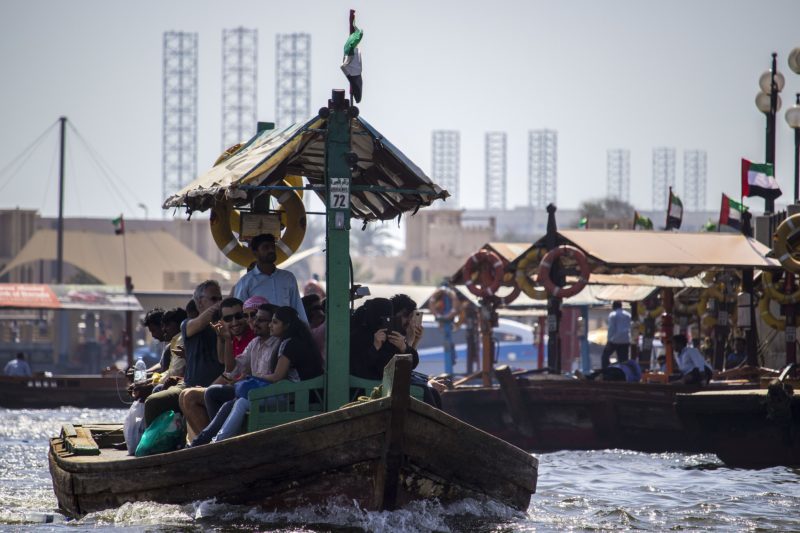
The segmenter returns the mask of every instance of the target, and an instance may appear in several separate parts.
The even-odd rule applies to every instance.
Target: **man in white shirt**
[[[711,377],[711,371],[707,366],[704,358],[700,351],[694,346],[689,346],[685,335],[673,335],[673,346],[674,350],[677,354],[678,369],[681,374],[681,382],[688,384],[703,384],[708,382]]]
[[[618,364],[629,359],[631,316],[629,312],[622,310],[622,301],[614,301],[612,305],[612,311],[608,317],[608,325],[607,342],[602,354],[601,359],[602,369],[608,368],[611,354],[616,352]]]
[[[15,359],[12,360],[7,363],[4,368],[4,374],[8,376],[21,376],[28,377],[32,375],[31,369],[25,358],[24,353],[18,352]]]
[[[308,320],[301,299],[296,278],[291,272],[277,268],[275,262],[277,258],[275,237],[271,234],[261,234],[253,238],[249,245],[257,260],[256,266],[242,277],[236,284],[233,291],[233,296],[244,302],[254,296],[260,296],[264,298],[270,303],[277,306],[288,306],[294,308],[302,320],[308,324]]]

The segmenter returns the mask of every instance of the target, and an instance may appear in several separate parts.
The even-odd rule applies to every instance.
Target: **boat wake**
[[[227,528],[280,531],[315,530],[388,532],[399,531],[489,531],[504,523],[511,524],[523,514],[496,502],[467,499],[446,505],[433,501],[419,501],[397,511],[364,511],[354,503],[341,500],[332,500],[324,505],[311,505],[286,511],[226,504],[210,500],[196,502],[186,505],[170,505],[147,502],[127,503],[116,509],[91,513],[70,525],[96,529],[127,527],[136,529],[143,526],[174,527],[204,530],[211,528]]]

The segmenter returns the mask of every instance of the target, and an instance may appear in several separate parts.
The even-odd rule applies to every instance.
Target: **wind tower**
[[[232,29],[223,29],[222,40],[222,150],[249,139],[255,133],[257,122],[257,56],[258,30],[239,27]]]
[[[277,127],[285,127],[310,116],[311,35],[303,33],[276,34],[276,112],[275,119]]]
[[[683,173],[684,177],[683,204],[685,208],[688,212],[695,211],[701,211],[705,209],[706,205],[707,154],[705,150],[685,150],[683,158]]]
[[[557,196],[557,171],[558,147],[557,130],[541,129],[529,131],[528,148],[528,165],[529,195],[528,206],[536,208],[546,208],[549,203],[556,204]]]
[[[487,132],[485,135],[485,172],[486,178],[485,205],[486,209],[506,209],[506,195],[507,173],[506,157],[507,151],[507,137],[505,132]]]
[[[163,34],[163,94],[162,159],[162,199],[177,191],[197,177],[197,106],[198,84],[198,34],[194,33],[169,31]]]
[[[667,147],[658,147],[653,149],[652,166],[652,208],[655,210],[665,209],[668,201],[668,193],[669,187],[675,187],[675,157],[676,153],[675,148]]]
[[[617,199],[625,202],[629,202],[630,194],[630,150],[624,149],[609,149],[607,152],[607,197]]]
[[[431,178],[451,194],[450,200],[446,205],[447,209],[457,209],[459,205],[459,175],[460,153],[460,132],[452,130],[434,130],[432,134],[432,163]],[[436,204],[438,208],[445,208],[444,201]]]

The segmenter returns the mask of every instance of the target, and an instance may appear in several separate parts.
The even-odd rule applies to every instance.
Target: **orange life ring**
[[[468,259],[463,268],[463,274],[466,281],[466,286],[471,293],[479,297],[484,297],[493,296],[503,280],[504,268],[502,260],[493,252],[486,250],[480,250],[474,254]],[[476,280],[472,275],[479,274]]]
[[[429,309],[437,320],[452,321],[459,312],[459,302],[455,291],[449,288],[441,287],[435,291],[431,296],[428,305]],[[451,301],[451,308],[447,313],[443,313],[445,297],[449,297]]]
[[[584,253],[580,250],[571,246],[563,245],[550,250],[544,257],[540,263],[537,278],[537,283],[545,288],[549,295],[558,298],[567,298],[578,294],[586,285],[588,281],[590,273],[588,262]],[[560,287],[555,284],[551,278],[550,273],[553,263],[562,256],[570,257],[577,262],[580,270],[580,275],[578,281],[572,285]]]

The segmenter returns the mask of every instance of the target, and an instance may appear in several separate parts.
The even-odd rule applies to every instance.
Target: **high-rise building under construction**
[[[537,208],[543,208],[551,203],[555,204],[557,199],[558,136],[556,130],[542,129],[529,131],[528,142],[528,176],[529,194],[528,205]]]

